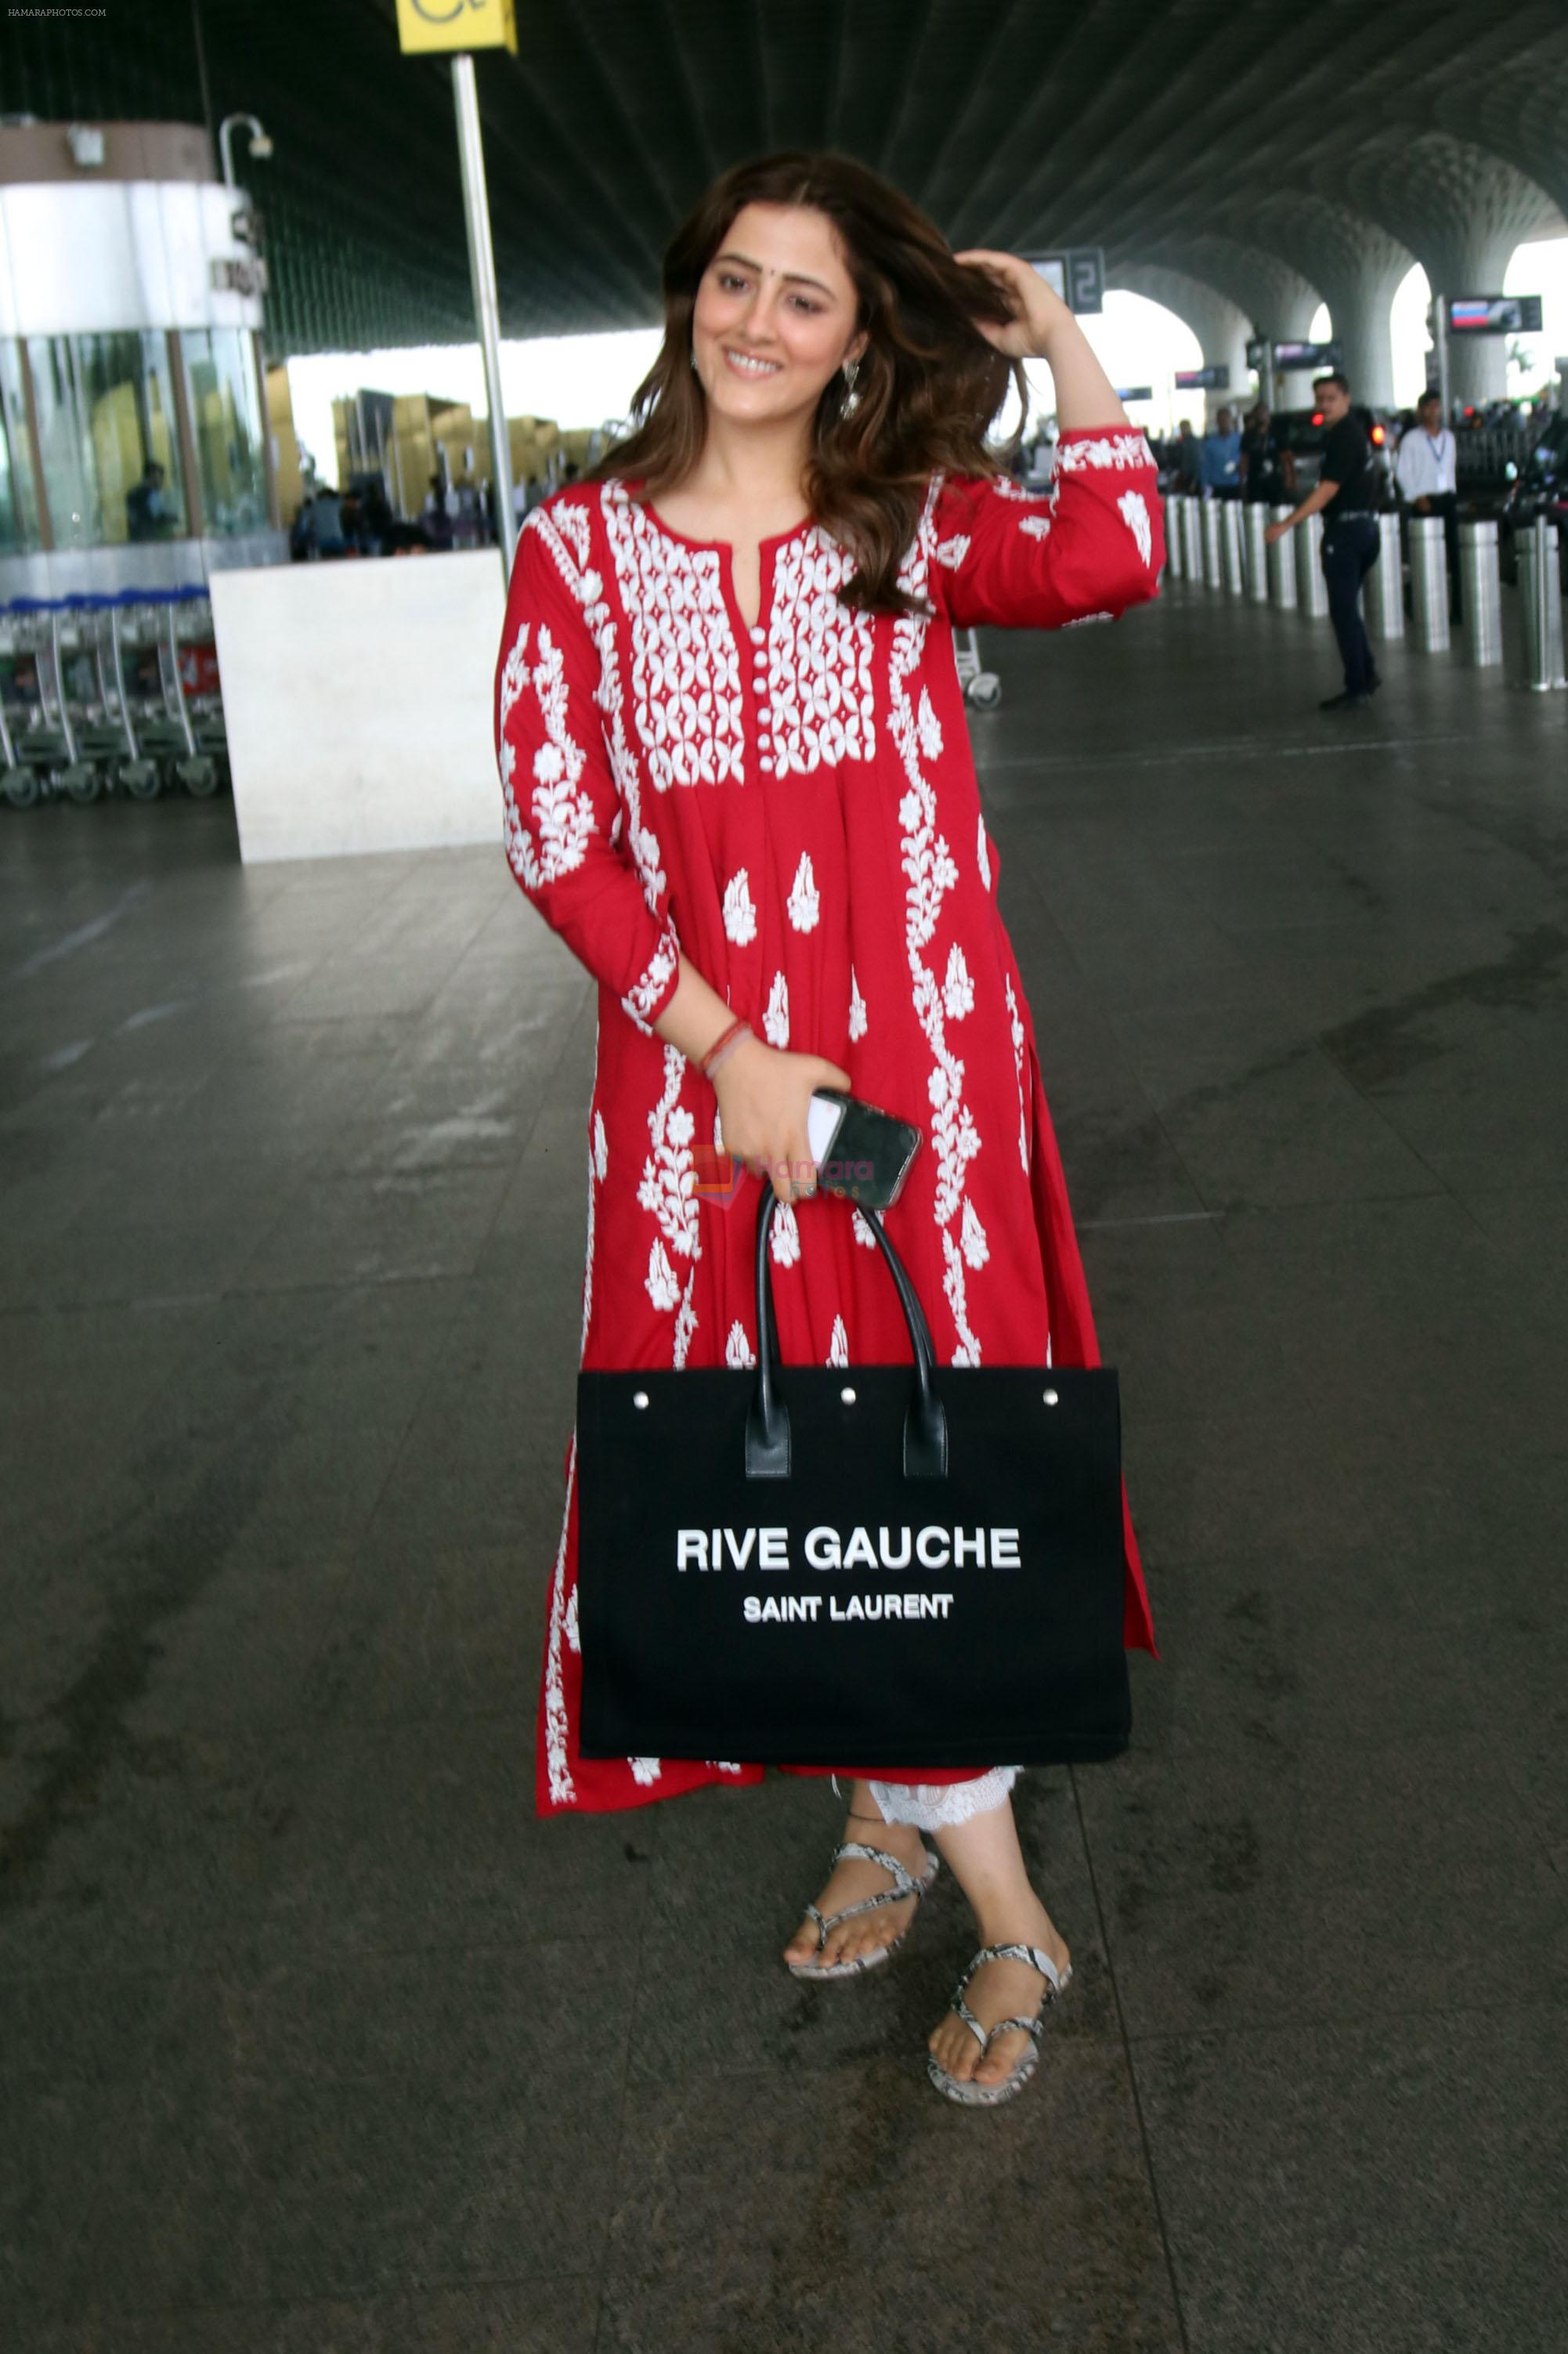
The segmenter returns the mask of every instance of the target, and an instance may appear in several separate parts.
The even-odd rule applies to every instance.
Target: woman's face
[[[825,385],[848,358],[859,358],[867,339],[856,331],[857,294],[828,217],[811,207],[749,203],[737,216],[700,281],[693,320],[693,351],[708,401],[736,422],[762,422],[812,410]]]

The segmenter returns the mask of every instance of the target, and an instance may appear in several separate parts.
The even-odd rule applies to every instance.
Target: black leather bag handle
[[[769,1182],[762,1182],[756,1232],[757,1330],[758,1336],[757,1380],[745,1433],[745,1473],[747,1478],[789,1478],[791,1469],[790,1418],[779,1389],[779,1359],[770,1288],[769,1235],[777,1197]],[[948,1431],[945,1409],[935,1387],[935,1353],[925,1315],[910,1278],[874,1210],[860,1208],[891,1272],[898,1294],[914,1352],[915,1390],[905,1420],[903,1458],[905,1477],[942,1478],[948,1472]]]

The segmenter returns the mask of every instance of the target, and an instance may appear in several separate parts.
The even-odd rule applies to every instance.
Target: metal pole
[[[485,369],[496,524],[505,580],[509,583],[517,535],[513,507],[509,442],[501,377],[499,313],[473,59],[467,52],[452,58],[452,76],[473,302]]]
[[[1202,503],[1199,510],[1200,517],[1203,581],[1207,588],[1217,590],[1224,587],[1220,503],[1209,498]]]
[[[1300,609],[1309,619],[1327,619],[1329,610],[1327,586],[1321,568],[1322,524],[1320,514],[1313,513],[1296,527],[1297,584]]]
[[[1442,517],[1413,515],[1410,520],[1412,567],[1412,598],[1415,636],[1425,652],[1444,652],[1449,648],[1449,589],[1444,523]]]
[[[1295,610],[1297,604],[1297,579],[1291,534],[1287,534],[1267,548],[1270,600],[1278,610]],[[1281,504],[1269,508],[1269,518],[1272,523],[1285,522],[1295,510],[1289,504]]]
[[[1203,548],[1202,530],[1202,505],[1197,497],[1190,494],[1181,499],[1181,524],[1183,535],[1185,577],[1196,585],[1202,585],[1203,574]]]
[[[1446,296],[1442,294],[1434,294],[1433,331],[1435,350],[1437,366],[1442,422],[1445,427],[1451,425],[1451,389],[1446,317]]]
[[[1519,534],[1520,574],[1526,659],[1525,684],[1533,692],[1545,692],[1565,684],[1561,595],[1557,568],[1556,530],[1543,517]]]
[[[1495,519],[1462,522],[1459,528],[1461,574],[1467,638],[1471,662],[1478,666],[1491,666],[1502,662],[1502,647],[1498,525]]]
[[[1268,510],[1263,502],[1255,500],[1246,504],[1244,515],[1246,539],[1246,567],[1248,594],[1251,601],[1263,604],[1268,601],[1268,551],[1264,535],[1268,523]]]
[[[1184,573],[1182,535],[1181,521],[1181,501],[1168,492],[1162,497],[1167,557],[1165,569],[1171,579],[1181,579]]]
[[[1222,521],[1224,588],[1229,595],[1239,598],[1245,594],[1245,587],[1242,511],[1238,501],[1232,499],[1222,504]]]
[[[1370,633],[1385,642],[1403,639],[1404,633],[1404,565],[1399,514],[1381,514],[1378,517],[1380,554],[1366,580],[1366,620]]]

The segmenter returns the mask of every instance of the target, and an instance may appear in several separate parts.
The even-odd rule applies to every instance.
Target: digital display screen
[[[1451,297],[1448,305],[1448,323],[1450,331],[1456,334],[1536,334],[1542,332],[1542,299],[1538,296]]]

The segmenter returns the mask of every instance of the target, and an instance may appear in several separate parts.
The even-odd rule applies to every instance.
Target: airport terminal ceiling
[[[518,0],[519,56],[482,52],[477,65],[504,334],[518,336],[650,324],[657,316],[658,259],[668,232],[713,175],[733,160],[780,145],[839,145],[885,170],[961,245],[1104,247],[1111,283],[1214,290],[1267,332],[1292,332],[1310,297],[1341,306],[1420,261],[1452,290],[1525,238],[1563,233],[1568,208],[1568,16],[1560,0],[1407,0],[1308,8],[1274,0],[1080,0],[1072,7],[954,0]],[[448,66],[398,54],[393,0],[331,0],[263,9],[250,0],[164,0],[93,21],[13,19],[6,31],[3,107],[52,120],[261,118],[276,146],[271,161],[236,160],[268,226],[270,354],[462,339],[472,334]]]

